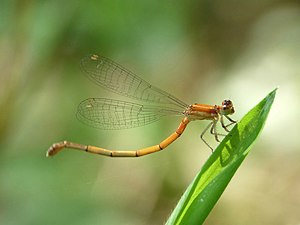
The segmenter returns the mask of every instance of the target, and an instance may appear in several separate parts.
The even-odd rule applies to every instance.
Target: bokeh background
[[[133,71],[152,84],[173,94],[187,103],[200,103],[219,104],[224,98],[230,98],[235,104],[236,112],[233,119],[239,119],[273,89],[279,87],[277,95],[264,130],[247,158],[207,219],[206,224],[279,224],[300,224],[299,102],[300,78],[300,4],[299,0],[227,1],[132,1],[111,0],[90,1],[11,1],[5,0],[0,3],[0,213],[0,224],[12,225],[57,224],[114,224],[142,225],[164,224],[184,191],[211,153],[198,136],[207,122],[192,122],[182,137],[165,151],[141,158],[113,159],[75,151],[65,151],[52,158],[45,158],[46,149],[54,142],[66,140],[113,149],[135,149],[156,144],[175,130],[180,120],[178,117],[168,118],[147,126],[128,130],[104,131],[85,126],[76,119],[76,109],[81,100],[91,97],[120,98],[102,89],[85,78],[80,69],[80,59],[91,53],[101,53]],[[215,144],[212,138],[207,137],[211,144]]]

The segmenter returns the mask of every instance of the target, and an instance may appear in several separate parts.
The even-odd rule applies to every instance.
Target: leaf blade
[[[244,116],[240,122],[236,124],[220,144],[215,151],[203,166],[201,170],[187,189],[169,218],[166,224],[168,225],[179,224],[202,224],[220,197],[238,168],[248,154],[251,148],[250,148],[260,133],[264,125],[276,94],[277,88],[271,92],[260,102]]]

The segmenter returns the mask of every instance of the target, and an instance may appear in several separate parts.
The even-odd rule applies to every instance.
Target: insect
[[[124,101],[105,98],[89,98],[81,102],[78,107],[77,117],[82,122],[90,126],[102,129],[122,129],[142,126],[153,122],[165,116],[176,115],[182,115],[183,117],[176,131],[158,144],[153,146],[141,149],[124,151],[116,150],[110,150],[94,146],[65,141],[53,144],[47,151],[47,156],[52,156],[65,148],[74,149],[112,157],[137,157],[142,156],[160,151],[164,149],[182,135],[189,122],[196,120],[209,120],[210,122],[200,135],[205,144],[213,151],[213,149],[202,136],[210,129],[210,133],[214,135],[216,141],[220,141],[219,136],[224,134],[219,134],[216,129],[216,126],[219,121],[225,131],[229,132],[228,127],[236,122],[228,116],[235,112],[233,104],[230,100],[224,100],[221,105],[193,104],[189,105],[170,94],[150,84],[133,73],[108,58],[99,55],[93,54],[82,59],[81,64],[82,69],[90,80],[100,86],[123,96],[146,103],[141,104]],[[224,118],[228,119],[229,123],[225,126]]]

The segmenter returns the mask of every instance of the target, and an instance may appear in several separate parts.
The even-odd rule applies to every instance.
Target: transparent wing
[[[102,98],[90,98],[81,102],[78,107],[77,116],[79,120],[88,125],[94,127],[102,129],[120,129],[131,128],[145,125],[153,122],[157,120],[163,116],[170,115],[181,115],[184,113],[181,111],[175,110],[171,108],[164,107],[164,108],[148,105],[143,105],[124,101]]]
[[[81,67],[88,77],[90,79],[97,84],[121,95],[129,97],[134,99],[141,100],[153,103],[166,104],[171,104],[176,106],[180,108],[184,108],[188,105],[183,102],[175,97],[151,85],[133,73],[129,71],[113,61],[105,57],[97,55],[90,55],[82,59],[81,63]]]

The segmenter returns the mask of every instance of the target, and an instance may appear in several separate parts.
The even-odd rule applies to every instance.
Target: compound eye
[[[222,103],[222,111],[223,115],[227,115],[235,113],[234,112],[234,108],[231,100],[224,100]]]
[[[224,100],[222,103],[222,109],[224,110],[228,110],[233,109],[233,105],[231,101],[232,100]]]
[[[225,100],[221,103],[224,105],[232,105],[232,104],[231,100]]]

